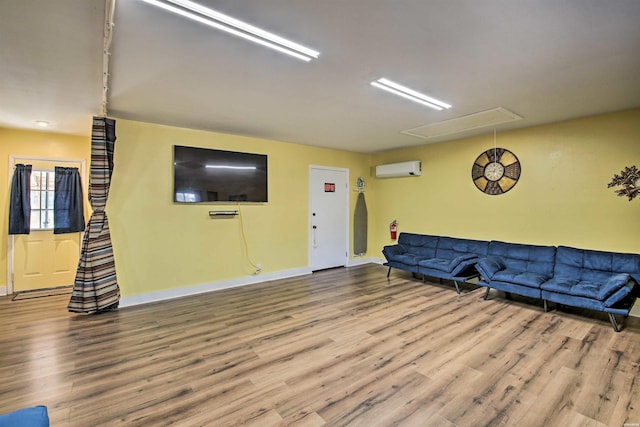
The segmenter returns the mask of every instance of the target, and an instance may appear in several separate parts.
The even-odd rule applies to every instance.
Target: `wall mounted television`
[[[235,202],[266,203],[268,199],[267,155],[182,146],[174,145],[174,203]]]

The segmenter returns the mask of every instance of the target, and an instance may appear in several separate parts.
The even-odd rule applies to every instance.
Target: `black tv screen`
[[[226,202],[246,202],[263,203],[268,201],[267,162],[267,155],[237,152],[174,145],[174,202],[181,203]]]

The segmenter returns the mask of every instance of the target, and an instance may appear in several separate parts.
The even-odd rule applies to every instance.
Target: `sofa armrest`
[[[403,254],[407,251],[406,250],[402,245],[396,244],[398,245],[392,245],[384,246],[382,252],[386,259],[389,260],[395,256]]]
[[[622,273],[620,274],[616,274],[609,277],[598,291],[598,299],[603,301],[622,288],[628,287],[631,292],[632,285],[636,281],[628,274]]]
[[[500,257],[494,256],[489,256],[482,258],[478,259],[476,264],[476,268],[483,278],[489,280],[499,271],[504,270],[506,267],[504,263]]]
[[[451,273],[452,276],[457,276],[466,270],[470,267],[475,265],[477,261],[477,256],[469,254],[468,256],[464,256],[456,258],[456,264]]]

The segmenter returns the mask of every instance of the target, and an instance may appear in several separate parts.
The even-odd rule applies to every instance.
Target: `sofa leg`
[[[460,291],[459,286],[457,282],[457,281],[454,280],[455,287],[458,294],[460,294]]]
[[[619,332],[619,328],[616,320],[613,314],[612,313],[608,313],[609,317],[610,320],[612,325],[615,332]]]
[[[487,286],[485,294],[483,298],[485,300],[487,300],[489,295],[490,289],[492,288],[488,287]]]
[[[387,273],[387,278],[389,278],[391,270],[392,267],[390,266]]]
[[[548,313],[548,304],[547,300],[543,300],[543,306],[545,314],[547,311]]]

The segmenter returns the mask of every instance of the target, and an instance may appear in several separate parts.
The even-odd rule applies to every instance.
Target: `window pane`
[[[41,179],[41,175],[39,171],[32,171],[30,182],[31,188],[33,190],[39,190],[40,188]]]
[[[47,191],[46,196],[47,194],[47,209],[53,209],[54,203],[54,191]]]
[[[49,172],[47,173],[48,181],[48,189],[52,191],[54,190],[55,186],[55,173],[53,172]]]
[[[39,191],[35,190],[31,190],[30,197],[31,201],[30,199],[32,209],[39,209],[40,207],[40,202],[41,204],[40,197],[41,193]]]
[[[41,228],[40,227],[40,211],[34,210],[32,210],[31,213],[30,224],[30,228],[35,229]]]
[[[44,219],[43,227],[42,228],[48,229],[52,229],[53,227],[53,212],[52,210],[48,210],[45,212],[43,212],[45,218]]]
[[[43,191],[40,195],[41,204],[40,209],[47,209],[47,193]]]

